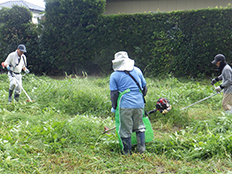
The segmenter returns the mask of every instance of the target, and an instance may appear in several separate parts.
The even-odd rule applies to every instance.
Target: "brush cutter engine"
[[[163,114],[165,115],[167,113],[171,110],[171,106],[168,99],[166,98],[159,98],[157,102],[156,103],[156,109],[150,111],[145,113],[147,115],[148,115],[157,111],[158,111]]]
[[[171,109],[171,106],[169,100],[166,98],[159,98],[156,104],[156,110],[160,111],[160,113],[164,114],[168,113]]]

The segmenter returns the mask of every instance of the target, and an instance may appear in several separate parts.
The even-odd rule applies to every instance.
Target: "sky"
[[[45,4],[44,0],[23,0],[33,4],[38,6],[43,7],[45,8]],[[1,3],[9,1],[15,1],[13,0],[0,0],[0,4]],[[16,1],[18,0],[14,0]]]

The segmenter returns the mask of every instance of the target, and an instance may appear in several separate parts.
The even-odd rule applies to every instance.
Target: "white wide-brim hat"
[[[112,60],[113,66],[113,70],[116,71],[132,71],[134,67],[134,60],[130,59],[128,56],[127,52],[123,51],[119,51],[121,52],[117,52],[114,56],[114,60]]]

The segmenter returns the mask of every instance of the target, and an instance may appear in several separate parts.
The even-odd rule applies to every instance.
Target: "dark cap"
[[[222,54],[217,54],[214,58],[214,60],[210,63],[215,64],[220,61],[225,62],[225,56]]]
[[[25,45],[21,44],[18,46],[18,50],[19,49],[23,52],[27,52],[26,49]]]

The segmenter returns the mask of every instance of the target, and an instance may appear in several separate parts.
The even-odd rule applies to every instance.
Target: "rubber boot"
[[[19,96],[21,95],[17,94],[14,94],[14,98],[18,103],[19,100]]]
[[[121,137],[124,148],[123,150],[124,152],[122,153],[128,155],[131,154],[129,155],[133,154],[131,152],[131,147],[132,149],[131,144],[131,137],[127,138],[122,138]]]
[[[145,145],[145,132],[136,132],[137,144],[137,149],[139,153],[144,153],[146,148]]]
[[[232,114],[232,109],[231,110],[227,110],[226,109],[225,114]]]
[[[9,90],[9,93],[8,102],[12,102],[12,98],[13,90]]]

